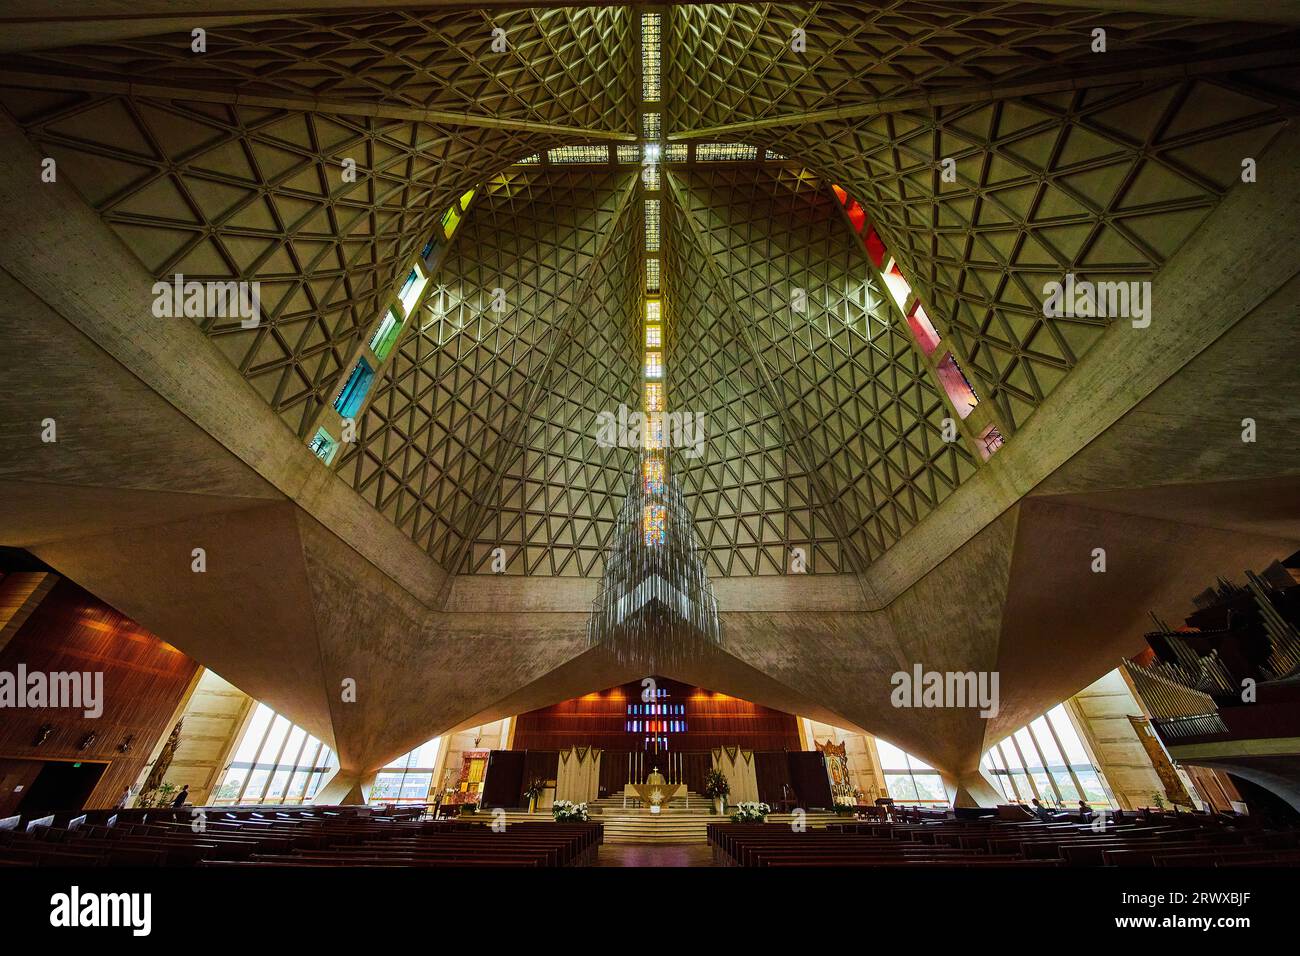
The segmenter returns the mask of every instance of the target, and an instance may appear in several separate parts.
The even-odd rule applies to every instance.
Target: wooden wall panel
[[[0,758],[23,758],[39,760],[107,761],[110,765],[86,804],[87,808],[112,807],[127,786],[134,783],[160,737],[171,730],[170,722],[199,667],[195,661],[66,579],[59,579],[0,653],[0,671],[15,673],[20,663],[30,672],[103,672],[103,715],[87,719],[79,709],[0,709]],[[38,729],[48,723],[54,729],[42,745],[35,746]],[[130,738],[130,751],[124,755],[117,748]],[[80,743],[92,732],[96,738],[83,749]]]
[[[667,731],[669,751],[706,751],[726,745],[764,751],[800,750],[800,740],[795,716],[705,689],[656,677],[657,687],[669,693],[656,703],[685,706],[685,714],[650,715],[628,714],[628,706],[641,706],[641,682],[629,683],[517,716],[512,750],[562,750],[574,746],[594,746],[604,750],[625,753],[646,750],[645,737],[658,734],[628,731],[628,720],[684,720],[686,731]]]

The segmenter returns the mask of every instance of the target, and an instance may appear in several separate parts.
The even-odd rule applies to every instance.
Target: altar
[[[644,806],[650,808],[652,813],[659,812],[659,808],[667,806],[675,799],[685,798],[687,787],[683,784],[671,784],[660,782],[641,784],[626,783],[624,793],[624,806],[626,807],[629,798],[637,800]]]

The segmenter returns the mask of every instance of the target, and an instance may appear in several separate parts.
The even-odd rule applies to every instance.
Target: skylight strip
[[[604,164],[609,162],[609,145],[572,145],[553,148],[547,151],[547,156],[549,163],[557,165],[572,164]]]
[[[661,16],[657,13],[643,13],[641,19],[642,57],[642,99],[649,102],[659,101],[661,93]]]
[[[695,157],[697,161],[744,161],[757,159],[757,147],[751,145],[720,143],[711,143],[696,145]]]
[[[660,248],[660,201],[656,199],[648,199],[644,201],[645,225],[645,248],[647,252],[658,252]]]

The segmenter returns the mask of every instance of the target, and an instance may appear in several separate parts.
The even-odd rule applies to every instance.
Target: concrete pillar
[[[952,796],[953,808],[995,807],[1005,802],[1005,797],[1001,790],[979,769],[953,779],[945,778],[945,784]]]
[[[365,773],[338,768],[313,798],[312,803],[319,805],[363,805],[367,803],[377,775],[375,771]]]

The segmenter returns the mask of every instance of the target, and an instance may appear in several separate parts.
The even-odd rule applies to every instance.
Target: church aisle
[[[617,845],[603,844],[600,849],[595,866],[610,867],[707,867],[716,866],[710,846],[702,844],[657,845]]]

